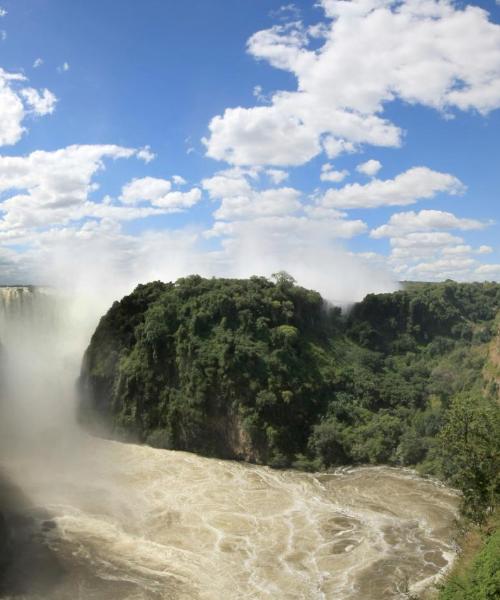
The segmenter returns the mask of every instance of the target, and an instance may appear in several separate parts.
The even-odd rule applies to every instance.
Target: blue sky
[[[499,219],[500,161],[500,6],[493,1],[472,4],[421,0],[393,3],[386,0],[364,0],[285,3],[271,0],[122,1],[2,0],[0,54],[0,282],[50,279],[51,269],[91,267],[96,261],[110,270],[127,270],[130,280],[158,276],[165,279],[193,272],[220,275],[266,274],[283,267],[303,282],[338,298],[339,287],[322,280],[346,280],[347,295],[385,287],[400,279],[438,280],[449,277],[461,280],[500,279]]]

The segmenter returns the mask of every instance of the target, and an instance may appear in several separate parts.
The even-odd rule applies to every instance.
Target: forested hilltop
[[[85,356],[80,383],[82,394],[81,419],[91,425],[97,416],[106,423],[111,435],[172,449],[188,450],[211,456],[249,460],[274,466],[316,470],[347,464],[378,463],[415,466],[421,471],[444,479],[464,490],[464,512],[477,521],[482,520],[498,497],[500,347],[498,343],[500,284],[410,283],[396,293],[369,295],[345,314],[325,302],[318,293],[299,286],[285,273],[278,273],[272,281],[258,276],[247,280],[188,277],[173,283],[156,282],[138,286],[133,293],[114,304],[101,320]]]

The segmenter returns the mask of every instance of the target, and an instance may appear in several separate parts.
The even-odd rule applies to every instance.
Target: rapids
[[[36,600],[239,600],[270,599],[381,600],[406,597],[427,587],[446,570],[454,557],[453,525],[458,499],[452,491],[435,482],[419,478],[409,470],[380,467],[363,467],[318,474],[273,470],[269,468],[93,438],[80,431],[65,409],[60,411],[65,419],[57,418],[53,406],[71,404],[75,368],[59,338],[69,331],[57,324],[43,294],[43,313],[26,327],[21,326],[27,314],[8,291],[10,309],[0,302],[0,336],[5,343],[7,369],[2,404],[3,424],[0,472],[21,489],[23,500],[17,498],[10,510],[25,532],[22,551],[33,542],[51,557],[40,564],[43,577],[29,571],[36,562],[20,563],[17,575],[25,583],[1,597]],[[26,301],[27,290],[20,293],[31,316],[38,300]],[[24,422],[18,430],[10,411]],[[23,410],[14,410],[17,401]]]
[[[12,478],[23,472],[23,491],[37,507],[32,516],[43,507],[44,516],[38,518],[37,531],[59,559],[63,574],[51,591],[50,598],[91,600],[188,599],[368,599],[404,598],[404,591],[420,589],[443,571],[454,556],[450,539],[456,504],[455,494],[435,483],[415,477],[411,472],[383,467],[348,469],[329,474],[312,475],[199,457],[195,455],[87,438],[79,440],[77,453],[66,447],[62,454],[56,444],[50,454],[38,453],[39,465],[33,456],[4,463],[4,471]],[[49,514],[54,527],[43,529]]]

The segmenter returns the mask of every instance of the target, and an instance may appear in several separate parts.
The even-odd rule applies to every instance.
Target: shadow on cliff
[[[57,558],[47,544],[47,534],[56,526],[46,512],[33,506],[21,490],[0,473],[0,598],[32,597],[51,598],[50,592],[64,578],[64,571]]]

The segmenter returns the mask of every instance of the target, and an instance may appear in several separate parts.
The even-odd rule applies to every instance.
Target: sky
[[[229,276],[268,275],[282,269],[334,300],[357,299],[367,292],[391,289],[401,280],[500,280],[500,4],[492,0],[474,3],[421,0],[325,0],[288,3],[274,0],[73,0],[0,0],[0,284],[92,281],[94,286],[120,278],[130,284],[154,278],[171,279],[192,273]]]

